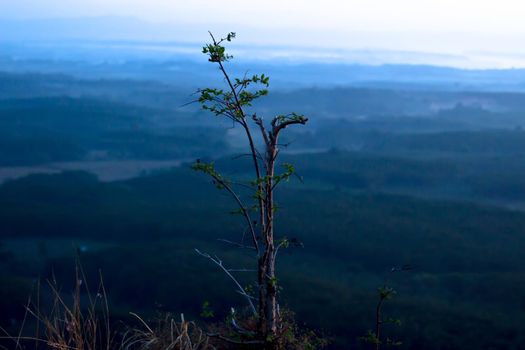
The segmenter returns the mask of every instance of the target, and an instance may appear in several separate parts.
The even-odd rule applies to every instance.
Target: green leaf
[[[204,318],[210,318],[214,317],[214,311],[211,309],[210,304],[208,301],[204,301],[202,305],[200,316]]]

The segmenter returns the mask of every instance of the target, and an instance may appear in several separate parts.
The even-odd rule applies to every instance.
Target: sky
[[[207,29],[228,30],[236,31],[247,44],[272,44],[294,46],[306,46],[315,48],[376,49],[438,53],[456,55],[467,55],[497,66],[525,66],[525,2],[521,0],[320,0],[273,0],[257,1],[235,0],[0,0],[0,19],[46,19],[103,16],[118,16],[131,17],[158,24],[175,23],[188,28],[187,36],[192,39],[201,40],[194,32],[199,29],[204,40]]]

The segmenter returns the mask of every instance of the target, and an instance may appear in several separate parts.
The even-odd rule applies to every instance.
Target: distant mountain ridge
[[[150,59],[154,54],[164,58],[171,53],[190,55],[198,55],[201,44],[207,40],[207,31],[211,30],[216,33],[225,33],[235,29],[222,24],[209,24],[203,25],[169,22],[159,23],[149,22],[130,17],[112,16],[93,17],[19,20],[0,19],[0,48],[12,44],[44,48],[53,45],[57,46],[86,45],[96,46],[101,44],[135,52],[140,47],[143,55],[148,51]],[[441,66],[461,68],[485,68],[503,67],[495,62],[505,62],[504,67],[525,67],[525,54],[513,52],[500,53],[490,52],[447,53],[384,49],[380,47],[364,47],[342,48],[349,43],[342,42],[340,47],[329,47],[320,42],[316,45],[296,43],[292,45],[272,44],[260,44],[257,40],[274,32],[252,28],[242,28],[243,43],[252,43],[244,46],[232,42],[231,52],[245,59],[294,63],[335,63],[368,65],[401,64]]]
[[[0,71],[15,73],[57,73],[92,79],[118,78],[162,81],[184,86],[199,86],[208,82],[215,72],[200,52],[202,44],[207,40],[207,29],[200,26],[172,23],[149,23],[134,18],[108,16],[88,18],[25,20],[14,20],[0,19]],[[483,91],[525,91],[525,69],[460,69],[470,58],[459,55],[373,49],[347,49],[274,45],[239,44],[234,42],[231,46],[231,53],[240,60],[233,60],[230,68],[237,76],[250,72],[263,72],[272,77],[272,87],[292,89],[307,87],[327,87],[350,86],[396,89],[434,89],[458,91],[472,90]],[[225,32],[232,29],[212,25],[214,31]],[[255,33],[244,33],[249,37]]]
[[[466,70],[441,66],[397,64],[371,65],[335,63],[298,62],[294,63],[276,59],[268,61],[241,60],[233,61],[230,69],[234,75],[241,76],[247,73],[259,73],[263,72],[271,77],[272,88],[290,90],[307,88],[361,87],[375,89],[402,90],[408,91],[415,90],[508,92],[525,92],[525,69],[489,70]],[[128,79],[168,83],[178,90],[182,88],[187,91],[207,84],[215,72],[206,61],[186,52],[184,46],[174,48],[170,53],[152,55],[150,51],[133,50],[134,43],[128,43],[126,48],[115,46],[106,46],[102,43],[86,45],[70,43],[59,46],[48,45],[36,47],[15,45],[3,47],[3,54],[0,54],[0,73],[17,74],[34,73],[38,74],[68,76],[89,80],[112,79]]]

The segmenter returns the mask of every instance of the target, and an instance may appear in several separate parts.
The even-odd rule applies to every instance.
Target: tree
[[[384,326],[388,324],[399,326],[401,325],[401,320],[394,318],[389,318],[383,319],[382,310],[385,302],[393,298],[398,293],[389,284],[389,279],[394,273],[408,271],[413,268],[409,265],[402,265],[404,266],[391,268],[382,286],[377,289],[378,297],[375,313],[375,331],[369,330],[368,331],[365,336],[360,337],[361,340],[372,345],[372,349],[379,350],[383,344],[389,347],[394,347],[402,345],[402,342],[386,337],[386,339],[382,339],[382,331]]]
[[[226,178],[217,171],[213,163],[196,162],[192,167],[210,176],[218,189],[228,191],[238,207],[238,212],[244,219],[251,239],[250,248],[254,250],[257,258],[257,270],[256,295],[251,295],[237,281],[231,270],[225,267],[220,259],[197,250],[198,253],[210,259],[216,264],[236,283],[239,293],[247,299],[257,323],[255,334],[256,341],[264,345],[264,349],[278,349],[283,329],[283,321],[278,302],[278,280],[276,272],[276,261],[279,249],[288,247],[292,241],[284,237],[276,238],[274,221],[276,209],[274,195],[277,186],[291,177],[295,173],[292,164],[283,164],[283,173],[276,173],[276,164],[279,154],[279,138],[282,131],[293,125],[304,125],[308,120],[305,116],[294,113],[274,116],[268,124],[261,117],[251,110],[253,101],[268,94],[269,78],[263,74],[240,78],[231,78],[224,65],[233,57],[227,53],[224,44],[235,38],[235,33],[231,33],[217,41],[210,32],[211,42],[203,47],[203,53],[207,55],[209,62],[217,64],[227,86],[223,89],[213,88],[198,89],[198,101],[204,109],[220,117],[229,119],[237,126],[241,127],[246,137],[248,151],[253,167],[254,180],[241,184],[250,188],[252,194],[253,204],[248,206],[237,190],[238,182],[234,182]],[[263,152],[258,149],[262,146]]]

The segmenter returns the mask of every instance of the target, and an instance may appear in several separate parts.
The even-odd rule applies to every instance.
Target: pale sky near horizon
[[[183,21],[197,23],[215,22],[249,24],[259,27],[271,26],[276,27],[306,27],[322,29],[339,29],[344,26],[355,30],[395,30],[462,31],[492,33],[525,33],[525,4],[519,0],[477,0],[314,0],[268,0],[262,1],[228,0],[43,0],[0,0],[0,16],[4,18],[47,18],[113,15],[130,16],[151,21]]]
[[[201,26],[221,25],[241,33],[246,31],[249,43],[280,44],[292,44],[337,47],[395,49],[454,54],[469,52],[486,52],[502,54],[515,61],[525,61],[525,2],[521,0],[477,0],[276,0],[256,1],[234,0],[14,0],[0,0],[0,19],[69,18],[112,15],[132,17],[151,22],[167,22]]]

